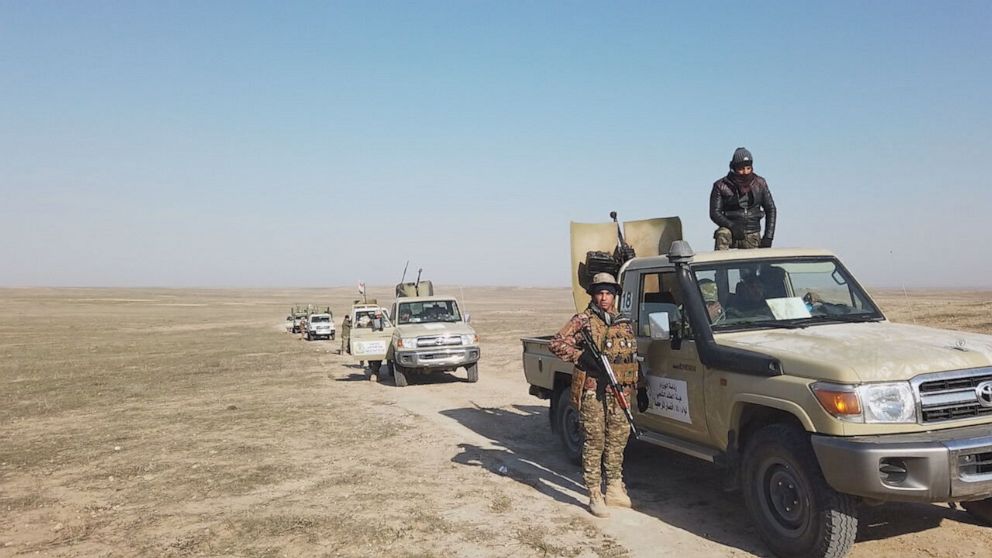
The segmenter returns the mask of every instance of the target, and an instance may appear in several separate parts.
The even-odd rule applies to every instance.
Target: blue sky
[[[875,286],[992,287],[992,258],[986,214],[992,209],[992,182],[984,160],[991,152],[992,2],[602,2],[0,2],[0,286],[318,286],[395,283],[407,259],[437,283],[475,285],[568,285],[568,221],[605,221],[613,208],[625,219],[680,215],[686,237],[697,250],[711,249],[713,225],[707,217],[708,192],[738,145],[750,148],[780,207],[776,246],[826,247],[839,253],[864,283]]]

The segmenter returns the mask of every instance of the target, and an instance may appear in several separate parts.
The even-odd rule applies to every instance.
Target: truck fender
[[[741,416],[747,404],[751,404],[779,410],[793,416],[807,432],[816,432],[816,428],[805,410],[799,405],[792,401],[751,393],[745,393],[734,396],[731,419],[732,430],[739,431],[740,427]]]

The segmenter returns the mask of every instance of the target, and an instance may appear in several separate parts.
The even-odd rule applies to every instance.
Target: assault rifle
[[[585,350],[591,351],[592,355],[601,363],[606,375],[607,386],[613,393],[615,399],[620,407],[623,411],[635,438],[636,439],[640,438],[640,434],[636,426],[628,403],[621,387],[618,382],[609,360],[599,349],[594,340],[588,328],[582,328],[581,333],[585,346]]]

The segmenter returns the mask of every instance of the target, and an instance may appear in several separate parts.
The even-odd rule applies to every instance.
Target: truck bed
[[[554,392],[557,380],[559,386],[569,386],[574,364],[561,360],[550,351],[549,346],[552,335],[545,336],[522,338],[524,372],[527,380],[532,387],[530,393],[543,399],[549,399]]]

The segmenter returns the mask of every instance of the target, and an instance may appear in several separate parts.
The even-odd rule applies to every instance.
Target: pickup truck
[[[370,379],[378,375],[383,361],[385,359],[393,332],[393,325],[385,308],[381,307],[373,300],[361,302],[356,300],[350,311],[350,326],[343,333],[346,340],[346,350],[353,358],[361,364],[368,363],[367,374]]]
[[[305,337],[308,341],[322,338],[333,340],[335,337],[335,327],[332,314],[329,312],[324,313],[318,313],[307,316],[304,326],[304,333]]]
[[[713,463],[726,470],[728,487],[740,491],[761,540],[777,556],[844,556],[852,546],[858,529],[858,503],[907,502],[957,502],[985,524],[992,520],[992,336],[891,323],[837,257],[825,250],[775,248],[694,253],[685,241],[675,241],[666,256],[636,257],[621,266],[617,310],[632,321],[636,336],[642,381],[632,411],[642,441]],[[574,366],[557,358],[547,349],[550,336],[522,339],[524,370],[531,394],[550,401],[550,422],[572,459],[579,457],[582,442],[577,415],[568,396]]]
[[[408,375],[452,371],[465,367],[468,382],[477,382],[479,377],[478,364],[481,354],[478,336],[468,322],[468,318],[461,314],[457,301],[453,298],[441,296],[398,297],[391,307],[391,313],[396,322],[387,356],[396,386],[402,387],[408,384]]]

